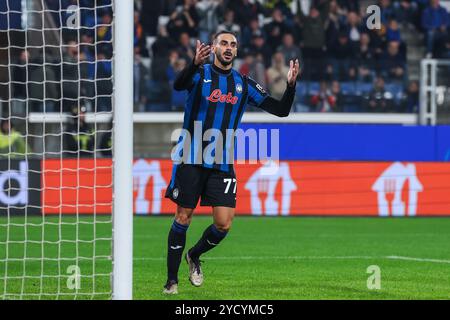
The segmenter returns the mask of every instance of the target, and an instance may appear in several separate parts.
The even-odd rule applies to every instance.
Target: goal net
[[[113,203],[112,117],[113,73],[113,0],[86,1],[82,0],[0,0],[0,91],[1,121],[0,144],[0,299],[109,299],[112,295],[113,249],[113,221],[112,217]]]

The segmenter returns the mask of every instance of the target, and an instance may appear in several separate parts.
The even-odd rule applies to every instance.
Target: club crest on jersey
[[[219,89],[215,89],[210,95],[207,99],[208,100],[212,102],[222,102],[233,104],[233,105],[237,103],[238,99],[238,97],[237,96],[233,96],[231,92],[230,92],[227,94],[222,94],[221,90]]]
[[[172,195],[174,199],[177,199],[179,195],[179,190],[180,189],[176,188],[172,190],[174,191],[173,192]]]
[[[237,93],[239,94],[242,93],[242,86],[239,82],[237,85],[236,83],[236,88],[235,88]]]

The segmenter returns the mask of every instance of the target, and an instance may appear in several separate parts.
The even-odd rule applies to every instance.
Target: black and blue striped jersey
[[[185,162],[229,172],[233,170],[234,146],[235,142],[233,134],[238,127],[247,105],[253,105],[278,116],[288,116],[294,97],[295,87],[288,86],[281,102],[269,96],[263,87],[250,78],[242,75],[234,69],[224,70],[212,64],[207,64],[197,67],[192,63],[179,74],[174,84],[175,90],[188,90],[188,95],[186,101],[183,128],[178,144],[184,148],[175,150],[176,156],[172,155],[173,159],[182,157]],[[220,131],[223,140],[219,142],[216,135],[209,136],[210,129],[215,129],[216,133]],[[204,152],[206,148],[212,148],[212,152]],[[220,157],[215,154],[220,151]]]

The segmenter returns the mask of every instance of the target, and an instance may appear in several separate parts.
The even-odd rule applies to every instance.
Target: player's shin
[[[168,243],[167,262],[168,280],[174,280],[178,283],[178,272],[180,264],[186,241],[186,233],[189,225],[184,225],[179,223],[174,220],[168,235]]]
[[[219,230],[213,223],[205,230],[202,236],[195,246],[189,250],[189,256],[194,259],[199,259],[200,255],[210,250],[218,245],[226,236],[228,232]]]

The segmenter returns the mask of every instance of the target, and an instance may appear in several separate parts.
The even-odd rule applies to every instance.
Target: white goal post
[[[132,242],[133,236],[133,200],[132,189],[133,137],[133,28],[134,21],[133,17],[134,1],[115,0],[115,65],[114,117],[115,126],[114,143],[115,147],[114,166],[114,201],[113,218],[114,236],[113,241],[114,245],[113,293],[113,299],[132,299],[132,284],[133,250]]]

